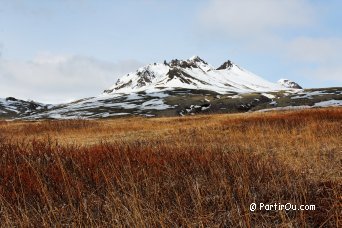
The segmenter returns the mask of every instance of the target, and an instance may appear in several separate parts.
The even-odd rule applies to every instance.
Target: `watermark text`
[[[312,211],[316,210],[316,206],[314,205],[298,205],[290,203],[283,204],[279,203],[270,204],[258,203],[260,204],[255,203],[251,203],[253,204],[250,204],[250,211],[252,211],[253,212],[258,210],[263,211],[277,211],[284,210],[288,211],[290,210],[297,211],[295,210],[302,211]]]

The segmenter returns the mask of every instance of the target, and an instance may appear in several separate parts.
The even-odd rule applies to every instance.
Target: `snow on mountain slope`
[[[302,87],[297,83],[287,79],[281,79],[278,81],[278,85],[279,84],[287,88],[302,89]]]
[[[47,105],[31,101],[25,101],[9,97],[5,99],[0,99],[0,118],[11,119],[52,119],[105,118],[121,116],[163,116],[194,115],[200,113],[229,113],[255,111],[261,109],[280,109],[284,107],[297,107],[302,106],[315,108],[324,106],[341,106],[342,87],[313,89],[302,89],[297,83],[287,80],[282,80],[277,83],[270,82],[238,66],[231,61],[227,61],[217,68],[215,68],[197,56],[195,56],[187,60],[172,60],[168,62],[150,64],[120,78],[117,83],[96,97],[91,97],[56,105]]]
[[[155,92],[146,93],[145,91],[135,93],[125,94],[116,93],[110,94],[103,94],[96,97],[86,98],[68,103],[55,105],[46,105],[31,101],[25,101],[12,98],[0,99],[0,119],[50,119],[107,118],[121,116],[143,116],[147,117],[156,116],[163,116],[194,115],[200,113],[227,113],[256,111],[261,109],[280,110],[284,108],[296,109],[303,106],[312,108],[336,106],[340,107],[342,103],[342,87],[334,88],[322,88],[316,89],[294,90],[242,93],[231,92],[227,94],[220,94],[216,92],[207,90],[197,90],[177,88],[171,90],[165,89]]]
[[[242,93],[258,91],[259,92],[287,89],[285,86],[270,82],[236,65],[229,60],[216,69],[197,56],[195,56],[187,60],[173,60],[168,63],[167,62],[150,64],[137,70],[136,72],[130,73],[120,78],[115,85],[104,91],[105,94],[116,94],[121,93],[128,94],[134,92],[144,91],[149,92],[154,92],[165,88],[169,89],[180,88],[190,89],[211,90],[219,93],[234,92]]]
[[[12,97],[8,97],[4,99],[0,97],[0,114],[7,116],[16,115],[22,113],[30,113],[42,110],[46,108],[44,104],[32,101],[28,101],[20,100]]]
[[[19,113],[19,111],[16,105],[17,103],[17,102],[1,98],[0,99],[0,111],[1,113],[5,113],[12,112]]]

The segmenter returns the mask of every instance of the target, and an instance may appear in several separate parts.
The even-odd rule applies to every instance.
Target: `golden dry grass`
[[[180,118],[126,118],[110,120],[76,121],[0,122],[0,224],[5,227],[16,226],[127,226],[142,227],[159,226],[163,227],[178,226],[239,226],[244,227],[267,226],[339,226],[341,222],[341,192],[342,132],[341,128],[342,108],[331,108],[279,113],[263,113],[228,115],[211,115]],[[252,202],[261,203],[273,203],[316,204],[316,211],[249,211],[249,206]]]

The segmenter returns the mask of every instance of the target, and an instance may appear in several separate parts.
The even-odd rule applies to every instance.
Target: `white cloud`
[[[342,58],[342,38],[337,36],[330,36],[325,34],[326,29],[324,23],[324,19],[331,7],[308,0],[210,0],[207,6],[202,8],[199,14],[199,22],[204,33],[210,39],[214,38],[218,36],[227,41],[227,43],[233,43],[235,48],[246,53],[251,53],[263,56],[267,55],[272,56],[280,60],[293,67],[290,71],[297,76],[305,78],[312,82],[316,80],[317,84],[323,81],[340,84],[342,80],[342,70],[341,66]],[[295,76],[288,75],[290,78]],[[314,36],[309,34],[317,34]]]
[[[256,36],[261,36],[270,35],[274,32],[286,28],[300,28],[312,25],[315,19],[314,14],[315,10],[308,0],[224,0],[212,0],[207,7],[203,8],[200,14],[200,20],[205,29],[219,32],[227,36],[235,38],[253,38]]]
[[[287,58],[293,60],[291,61],[302,63],[302,66],[300,70],[301,74],[308,78],[314,79],[318,79],[320,81],[331,81],[337,83],[335,86],[341,86],[342,80],[342,68],[341,64],[342,60],[342,38],[321,38],[303,37],[299,37],[290,42],[287,46],[286,49]]]
[[[109,87],[116,82],[117,78],[124,74],[135,70],[143,64],[133,60],[120,61],[115,63],[104,61],[89,57],[82,56],[52,55],[47,53],[39,54],[39,55],[31,61],[24,61],[0,59],[0,97],[12,96],[24,99],[32,99],[45,102],[52,102],[52,103],[92,96],[99,94],[105,89]]]
[[[297,61],[309,62],[314,63],[329,64],[336,63],[340,64],[342,60],[341,54],[342,52],[342,38],[336,38],[322,37],[318,38],[308,37],[298,37],[290,42],[287,46],[287,53],[291,59],[292,58]]]
[[[0,59],[1,59],[3,51],[3,47],[4,48],[2,43],[0,41]]]
[[[325,66],[320,66],[316,68],[315,67],[311,68],[313,67],[302,68],[300,71],[305,77],[312,80],[316,80],[320,82],[330,82],[331,86],[336,87],[341,87],[342,83],[342,66],[336,65],[323,65]]]

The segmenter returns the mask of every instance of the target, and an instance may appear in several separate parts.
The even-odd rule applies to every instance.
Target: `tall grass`
[[[22,226],[131,226],[135,227],[206,226],[252,227],[259,226],[291,226],[336,227],[341,224],[341,131],[342,109],[319,109],[296,112],[241,115],[219,115],[182,118],[165,118],[151,119],[135,118],[100,121],[68,121],[14,122],[0,124],[0,224],[5,227]],[[307,204],[316,205],[316,211],[250,211],[249,206],[252,202],[270,204],[278,203]]]

